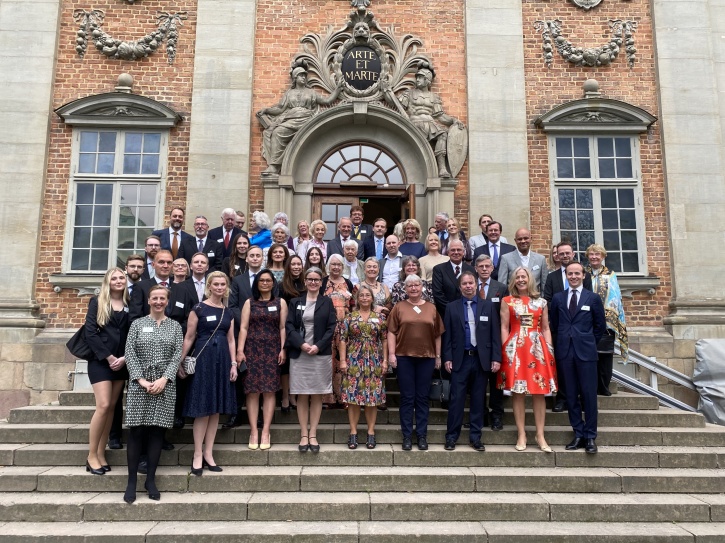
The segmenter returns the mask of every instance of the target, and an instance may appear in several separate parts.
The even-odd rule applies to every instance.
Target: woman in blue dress
[[[206,285],[206,300],[196,305],[188,318],[186,335],[184,341],[183,356],[189,355],[193,344],[194,348],[192,355],[197,357],[196,370],[191,377],[182,416],[194,418],[193,428],[194,452],[191,468],[191,474],[202,475],[204,466],[211,471],[223,471],[213,460],[213,446],[218,427],[220,414],[236,414],[237,410],[235,389],[232,383],[237,379],[236,353],[232,312],[225,306],[229,293],[228,277],[224,273],[216,271],[208,275]],[[186,376],[181,368],[180,376]]]

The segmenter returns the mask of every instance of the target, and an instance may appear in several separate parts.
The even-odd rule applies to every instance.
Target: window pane
[[[128,205],[134,205],[138,203],[138,185],[126,184],[121,185],[121,203]]]
[[[631,138],[615,138],[616,157],[631,157]]]
[[[574,198],[575,192],[573,189],[559,189],[559,204],[560,208],[564,208],[571,209],[575,207],[575,202]]]
[[[618,273],[622,271],[621,257],[621,253],[615,252],[608,252],[606,260],[606,265],[610,270]]]
[[[332,176],[333,172],[325,167],[323,166],[319,171],[316,182],[319,183],[330,183],[332,180]]]
[[[124,153],[141,153],[142,147],[142,143],[143,135],[140,133],[127,133],[125,139],[125,146]]]
[[[80,183],[76,185],[77,190],[76,204],[88,204],[93,203],[94,185],[91,183]]]
[[[575,211],[571,210],[560,210],[560,230],[572,230],[576,228],[575,215]]]
[[[361,148],[361,157],[371,161],[376,161],[377,156],[380,154],[380,150],[367,146],[362,145]]]
[[[103,174],[110,174],[114,173],[114,163],[115,155],[111,153],[102,153],[98,155],[98,161],[96,173]]]
[[[616,210],[602,210],[602,227],[607,230],[618,229],[619,226],[618,221],[618,214]]]
[[[110,228],[95,228],[93,232],[92,243],[92,248],[97,248],[108,249],[110,242]]]
[[[556,157],[572,157],[572,147],[571,138],[556,138]]]
[[[330,241],[332,239],[336,236],[336,222],[328,222],[327,224],[326,222],[327,229],[326,233],[323,239],[326,241]]]
[[[593,211],[589,210],[577,211],[577,226],[579,230],[594,230],[594,216]]]
[[[617,208],[617,199],[616,190],[612,189],[604,189],[600,191],[601,197],[601,204],[602,208]]]
[[[360,150],[359,146],[355,145],[353,146],[347,147],[340,150],[341,153],[346,161],[354,160],[360,158]]]
[[[621,233],[621,241],[623,250],[632,250],[636,251],[638,248],[636,231],[625,231]]]
[[[123,228],[118,230],[118,238],[117,247],[120,249],[129,249],[133,250],[137,246],[141,249],[141,254],[143,254],[143,244],[144,240],[139,238],[140,243],[138,245],[135,245],[135,238],[134,234],[135,230],[128,228]]]
[[[335,170],[344,163],[344,159],[339,151],[332,155],[325,161],[325,165],[329,167],[333,170]]]
[[[93,208],[92,206],[87,206],[76,206],[75,211],[75,226],[89,226],[92,224]]]
[[[598,155],[601,157],[614,157],[614,144],[612,138],[597,138],[598,148]]]
[[[95,203],[100,204],[108,204],[112,203],[113,193],[113,185],[109,184],[97,184],[96,187],[96,192]]]
[[[567,241],[573,244],[576,242],[576,232],[570,231],[561,231],[560,237],[560,241]]]
[[[156,205],[156,185],[140,185],[140,190],[139,203],[143,205]]]
[[[372,180],[378,184],[384,184],[388,182],[385,175],[382,171],[378,170],[372,177]]]
[[[620,227],[623,229],[636,229],[636,221],[635,214],[634,210],[620,210]]]
[[[622,255],[623,267],[622,271],[625,272],[634,273],[639,272],[639,261],[637,253],[625,253]]]
[[[144,135],[143,146],[143,153],[160,153],[160,147],[161,133],[147,133]]]
[[[343,168],[348,172],[351,177],[361,172],[361,161],[357,160],[349,162]]]
[[[111,206],[102,205],[104,206],[97,206],[94,208],[93,225],[96,226],[110,226],[111,222],[111,216],[112,210]]]
[[[85,249],[81,250],[75,249],[72,251],[71,266],[71,270],[88,270],[90,251]]]
[[[116,147],[116,132],[100,132],[98,152],[102,153],[115,153]]]
[[[593,201],[592,190],[584,189],[576,189],[576,199],[577,207],[581,209],[593,209]]]
[[[402,174],[400,169],[397,167],[392,170],[388,172],[388,182],[391,184],[401,185],[405,183],[404,182]]]
[[[79,173],[95,173],[96,154],[88,154],[84,153],[79,155]]]
[[[90,247],[91,228],[74,228],[73,239],[73,247],[80,248],[85,248]]]
[[[371,177],[373,174],[378,168],[379,167],[375,164],[370,162],[362,162],[361,165],[361,172],[367,176],[367,177]]]
[[[134,213],[133,208],[126,206],[122,206],[119,210],[118,226],[123,227],[131,227],[136,226],[136,219]]]
[[[395,166],[395,162],[385,153],[381,153],[376,162],[379,164],[381,168],[385,171],[389,170]]]
[[[573,178],[573,165],[571,159],[557,159],[557,176],[560,178],[567,178],[565,179]]]
[[[82,131],[80,138],[80,152],[86,152],[95,153],[97,150],[98,132],[94,132]]]
[[[589,142],[588,138],[573,138],[574,156],[577,157],[589,157]]]
[[[591,178],[590,162],[589,159],[575,159],[574,162],[575,174],[575,178]]]
[[[91,260],[90,265],[92,270],[106,270],[108,266],[108,262],[109,250],[93,250],[91,253]]]
[[[603,236],[604,246],[607,251],[616,251],[620,250],[619,233],[615,231],[604,231]]]
[[[587,232],[580,232],[578,237],[579,243],[579,247],[580,251],[584,251],[591,245],[595,243],[595,235],[593,231],[589,231]],[[584,257],[584,255],[581,256]]]
[[[619,206],[622,208],[634,208],[634,191],[631,189],[618,189]]]
[[[347,181],[349,177],[342,168],[338,170],[333,179],[333,183],[338,183],[342,182]]]
[[[128,154],[124,156],[124,160],[123,173],[132,175],[133,174],[139,174],[141,166],[141,155],[137,154]]]
[[[155,208],[151,207],[142,207],[138,209],[137,215],[139,227],[153,227],[155,224]]]
[[[600,177],[609,179],[616,178],[615,171],[615,163],[614,159],[599,159],[599,169]]]
[[[633,178],[633,172],[632,163],[631,159],[617,159],[616,162],[617,173],[616,178]]]
[[[322,220],[327,222],[331,221],[335,222],[337,218],[336,215],[336,206],[333,204],[323,204],[322,209],[321,216]]]
[[[159,155],[144,155],[143,157],[141,173],[143,174],[152,175],[150,174],[157,175],[159,172]]]

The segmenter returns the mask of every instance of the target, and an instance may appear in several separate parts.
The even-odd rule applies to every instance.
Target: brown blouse
[[[444,328],[443,322],[433,303],[428,302],[416,307],[407,301],[401,301],[394,306],[388,318],[388,331],[396,335],[396,344],[395,355],[428,358],[434,358],[436,354],[435,339],[443,334]],[[420,309],[419,313],[414,309]]]

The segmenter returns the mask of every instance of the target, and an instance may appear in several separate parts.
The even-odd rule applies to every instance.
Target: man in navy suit
[[[199,214],[195,219],[194,223],[195,237],[183,240],[177,257],[186,259],[188,264],[191,265],[191,260],[194,254],[198,252],[202,252],[207,255],[209,262],[209,271],[220,271],[222,264],[223,244],[219,243],[209,235],[209,228],[207,218]]]
[[[177,258],[179,249],[183,240],[194,238],[186,232],[182,231],[185,213],[184,209],[180,207],[172,207],[169,219],[169,228],[152,231],[152,235],[158,236],[160,241],[161,249],[167,250],[171,251],[173,258]]]
[[[368,237],[373,236],[373,229],[372,225],[363,223],[364,217],[364,211],[362,207],[358,205],[353,205],[350,209],[350,218],[353,224],[352,231],[352,238],[358,241],[359,246],[362,246],[362,242]]]
[[[463,271],[458,280],[462,297],[447,305],[444,319],[445,329],[442,340],[442,351],[445,368],[451,375],[450,399],[449,404],[445,445],[445,450],[454,450],[462,427],[466,395],[469,386],[471,391],[470,414],[470,446],[478,451],[485,451],[485,447],[481,439],[484,409],[484,398],[488,380],[500,369],[501,355],[501,344],[500,321],[493,302],[483,299],[477,295],[477,277],[473,272]]]
[[[569,289],[554,295],[550,311],[550,327],[557,332],[555,347],[555,353],[558,364],[562,371],[559,375],[559,381],[564,380],[566,387],[566,399],[570,423],[575,433],[574,439],[566,446],[567,451],[584,448],[587,453],[597,453],[597,388],[598,378],[597,363],[598,359],[597,346],[606,329],[605,315],[603,305],[599,296],[583,287],[584,269],[580,262],[572,261],[567,265],[566,270]],[[582,417],[582,403],[586,416],[586,421]]]
[[[235,210],[231,208],[225,208],[221,214],[222,225],[213,229],[209,230],[208,235],[210,238],[220,244],[223,248],[222,259],[229,257],[233,251],[232,242],[237,235],[243,232],[241,229],[236,227],[235,223],[237,215]]]
[[[358,250],[358,258],[364,261],[371,257],[375,257],[378,261],[382,259],[387,255],[387,249],[385,246],[385,239],[387,228],[387,224],[386,220],[382,218],[378,218],[374,222],[372,229],[372,234],[364,239],[360,244],[362,251]]]
[[[502,225],[498,222],[494,221],[488,224],[486,232],[488,238],[488,242],[476,248],[473,255],[473,261],[475,262],[478,256],[484,254],[490,256],[494,265],[494,269],[491,276],[494,280],[498,280],[498,273],[500,265],[500,257],[508,253],[515,251],[516,247],[510,244],[501,241]]]

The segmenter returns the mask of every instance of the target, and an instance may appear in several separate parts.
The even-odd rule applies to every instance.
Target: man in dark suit
[[[236,236],[243,231],[235,226],[236,212],[233,208],[225,208],[221,215],[222,225],[208,231],[208,237],[220,244],[223,248],[222,259],[229,257],[233,251],[232,242]]]
[[[468,271],[475,274],[475,269],[471,266],[463,262],[465,252],[463,244],[460,240],[454,240],[449,243],[448,254],[450,261],[439,264],[433,267],[432,282],[433,296],[437,311],[444,318],[446,306],[452,301],[457,300],[461,297],[458,281],[460,274],[464,271]]]
[[[469,418],[470,422],[470,446],[478,451],[485,451],[485,447],[481,439],[484,409],[484,398],[487,382],[500,369],[501,355],[501,339],[499,317],[492,302],[477,297],[477,278],[474,272],[463,271],[459,278],[459,285],[462,295],[461,299],[452,302],[447,305],[444,319],[445,329],[442,340],[442,351],[445,369],[451,374],[450,396],[445,443],[445,450],[454,450],[462,427],[466,395],[470,385],[471,397]]]
[[[563,370],[559,374],[559,382],[564,381],[566,385],[566,400],[570,422],[575,434],[574,438],[566,447],[567,451],[584,448],[587,453],[593,454],[597,452],[597,389],[598,379],[597,364],[598,360],[597,345],[606,330],[606,323],[603,305],[598,295],[583,288],[584,268],[579,262],[573,261],[567,265],[566,270],[569,289],[554,295],[550,310],[551,329],[557,332],[555,351],[557,363]],[[582,403],[586,416],[586,421],[582,417]]]
[[[476,248],[473,255],[474,263],[478,257],[482,254],[490,256],[494,265],[494,269],[491,276],[494,280],[498,280],[498,272],[500,264],[500,257],[505,254],[515,251],[516,247],[507,243],[500,242],[502,227],[499,222],[494,221],[489,223],[486,230],[488,239],[487,243]]]
[[[247,234],[247,233],[244,229],[244,228],[246,221],[246,217],[245,215],[242,211],[238,210],[236,211],[235,224],[235,225],[242,233]]]
[[[497,315],[500,315],[501,301],[504,297],[509,295],[508,287],[504,284],[491,278],[494,267],[490,257],[486,255],[479,255],[475,262],[475,267],[478,278],[478,293],[481,298],[492,302]],[[503,429],[504,401],[503,394],[503,390],[497,388],[495,376],[491,376],[489,380],[489,391],[488,402],[484,410],[485,419],[490,425],[492,430],[499,431]]]
[[[206,284],[206,277],[208,273],[209,265],[208,257],[203,253],[195,253],[192,258],[191,267],[192,275],[181,284],[187,291],[194,304],[202,302],[207,298],[205,294]]]
[[[162,249],[171,251],[172,255],[175,260],[178,256],[178,251],[184,239],[191,239],[194,237],[182,230],[185,214],[184,208],[174,207],[171,211],[169,219],[169,227],[164,229],[154,230],[152,234],[159,237]]]
[[[349,217],[341,217],[338,222],[338,236],[328,241],[327,254],[328,261],[331,254],[336,254],[344,257],[344,243],[352,238],[353,223]]]
[[[387,255],[387,249],[385,245],[385,237],[387,229],[387,224],[386,220],[382,218],[378,218],[374,222],[372,229],[372,234],[364,239],[364,240],[360,245],[362,248],[362,254],[358,250],[358,258],[364,261],[371,257],[375,257],[379,261]]]
[[[203,252],[209,259],[209,271],[220,271],[222,263],[223,245],[208,235],[209,231],[209,226],[206,217],[200,215],[196,217],[194,223],[195,237],[183,241],[179,250],[178,257],[186,259],[190,266],[192,256],[198,252]]]
[[[161,248],[160,238],[152,234],[145,239],[144,267],[141,276],[141,280],[145,280],[153,277],[154,273],[153,262],[156,254]]]
[[[572,260],[574,255],[572,246],[569,242],[563,241],[557,245],[556,251],[562,268],[551,272],[547,276],[543,296],[549,305],[549,315],[551,319],[551,305],[554,295],[565,290],[569,287],[568,281],[566,277],[566,267]],[[563,412],[566,408],[566,383],[560,382],[552,412]],[[588,273],[584,275],[583,287],[591,291],[592,287],[591,278]],[[554,345],[556,345],[557,333],[556,328],[551,328],[552,338]],[[557,357],[556,363],[557,365],[557,373],[561,376],[562,370]]]
[[[355,205],[350,208],[350,218],[353,224],[352,233],[352,238],[358,241],[359,246],[362,246],[362,241],[373,235],[373,226],[369,224],[363,224],[364,216],[364,211],[362,207],[358,205]]]

